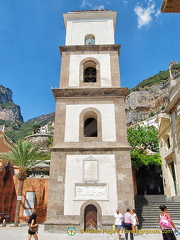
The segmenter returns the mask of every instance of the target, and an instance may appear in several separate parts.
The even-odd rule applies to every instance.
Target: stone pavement
[[[77,233],[73,236],[70,236],[66,233],[62,234],[54,233],[44,232],[44,226],[42,223],[39,227],[39,232],[38,234],[39,240],[117,240],[117,236],[116,234],[98,233],[94,234],[90,233]],[[28,226],[26,225],[21,225],[21,223],[19,227],[13,227],[13,224],[9,224],[5,227],[0,227],[0,240],[27,240],[28,236]],[[162,240],[162,236],[160,232],[155,234],[151,233],[153,231],[147,230],[143,230],[143,231],[139,233],[143,233],[136,236],[135,235],[134,240],[145,240],[143,239],[152,240]],[[180,234],[177,238],[177,240],[180,240]],[[147,234],[147,231],[149,231],[149,234]],[[35,238],[30,238],[33,239]]]

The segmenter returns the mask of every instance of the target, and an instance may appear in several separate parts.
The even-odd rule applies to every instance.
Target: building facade
[[[14,219],[15,214],[16,194],[16,190],[14,182],[14,172],[12,166],[8,163],[6,159],[0,159],[0,219],[4,217],[7,221],[13,221]],[[0,130],[0,153],[4,153],[10,151],[10,147],[12,143],[6,136],[3,131]]]
[[[97,229],[112,227],[114,220],[113,216],[116,208],[120,208],[123,213],[127,207],[134,207],[134,196],[132,182],[132,174],[130,154],[130,149],[127,138],[125,112],[125,108],[124,104],[127,88],[120,88],[119,56],[120,45],[114,43],[114,37],[116,21],[116,12],[110,11],[79,11],[64,14],[64,19],[66,30],[66,41],[65,46],[61,46],[60,50],[62,58],[60,81],[60,88],[53,89],[53,93],[56,101],[56,107],[54,133],[54,144],[51,150],[51,158],[49,191],[47,215],[47,219],[45,223],[45,230],[64,232],[69,227],[74,227],[78,230]]]
[[[158,118],[159,126],[159,138],[160,152],[162,159],[162,167],[164,183],[164,193],[168,198],[179,199],[180,195],[180,73],[174,75],[170,74],[171,76],[170,80],[171,82],[170,97],[170,101],[168,105],[164,114],[160,114]]]
[[[41,164],[35,166],[33,170],[33,174],[25,179],[24,184],[20,209],[19,222],[25,222],[34,211],[38,214],[38,222],[43,224],[46,219],[47,207],[48,190],[48,186],[49,176],[42,175],[42,173],[49,170],[48,164],[45,170],[44,166]],[[19,182],[16,176],[19,171],[18,167],[12,165],[5,159],[0,159],[0,219],[5,218],[7,222],[13,222],[15,218],[15,212],[17,199]],[[0,131],[0,153],[5,153],[11,151],[10,146],[14,146],[13,145],[12,141],[5,135],[3,131]],[[34,173],[39,173],[38,175]]]

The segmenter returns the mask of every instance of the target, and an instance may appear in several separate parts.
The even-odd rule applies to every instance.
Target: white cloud
[[[87,0],[83,0],[81,4],[81,8],[88,7],[92,7],[92,4]]]
[[[149,5],[155,1],[153,0],[146,0],[145,3],[146,1],[148,5]]]
[[[111,5],[111,2],[108,0],[106,0],[106,3],[109,5]]]
[[[82,0],[81,7],[81,8],[85,8],[88,7],[94,10],[98,9],[98,10],[107,8],[105,6],[105,5],[109,5],[111,4],[110,0],[102,0],[104,1],[100,0]]]
[[[149,25],[152,20],[152,17],[155,12],[155,5],[152,1],[153,0],[151,0],[149,1],[148,2],[148,6],[145,8],[144,8],[141,6],[137,5],[134,9],[134,10],[138,17],[138,26],[139,30],[142,26],[146,25]]]
[[[100,6],[96,6],[92,9],[94,10],[98,10],[105,9],[105,6],[103,5],[98,5]]]
[[[154,14],[154,16],[159,17],[161,14],[160,10],[156,10],[158,11]]]

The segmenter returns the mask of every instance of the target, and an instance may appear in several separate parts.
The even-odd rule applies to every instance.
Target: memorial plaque
[[[75,196],[76,194],[76,200],[86,200],[90,199],[101,200],[107,200],[107,187],[104,183],[104,185],[95,185],[97,186],[89,185],[90,186],[84,185],[76,185],[76,191]]]
[[[91,157],[90,157],[84,160],[84,181],[87,182],[97,182],[98,180],[98,160]]]

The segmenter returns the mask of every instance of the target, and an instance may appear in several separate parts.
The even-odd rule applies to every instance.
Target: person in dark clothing
[[[37,231],[38,233],[38,224],[36,222],[37,214],[35,213],[33,213],[30,217],[28,221],[29,228],[28,233],[28,240],[30,240],[32,236],[33,236],[35,240],[38,240]]]

